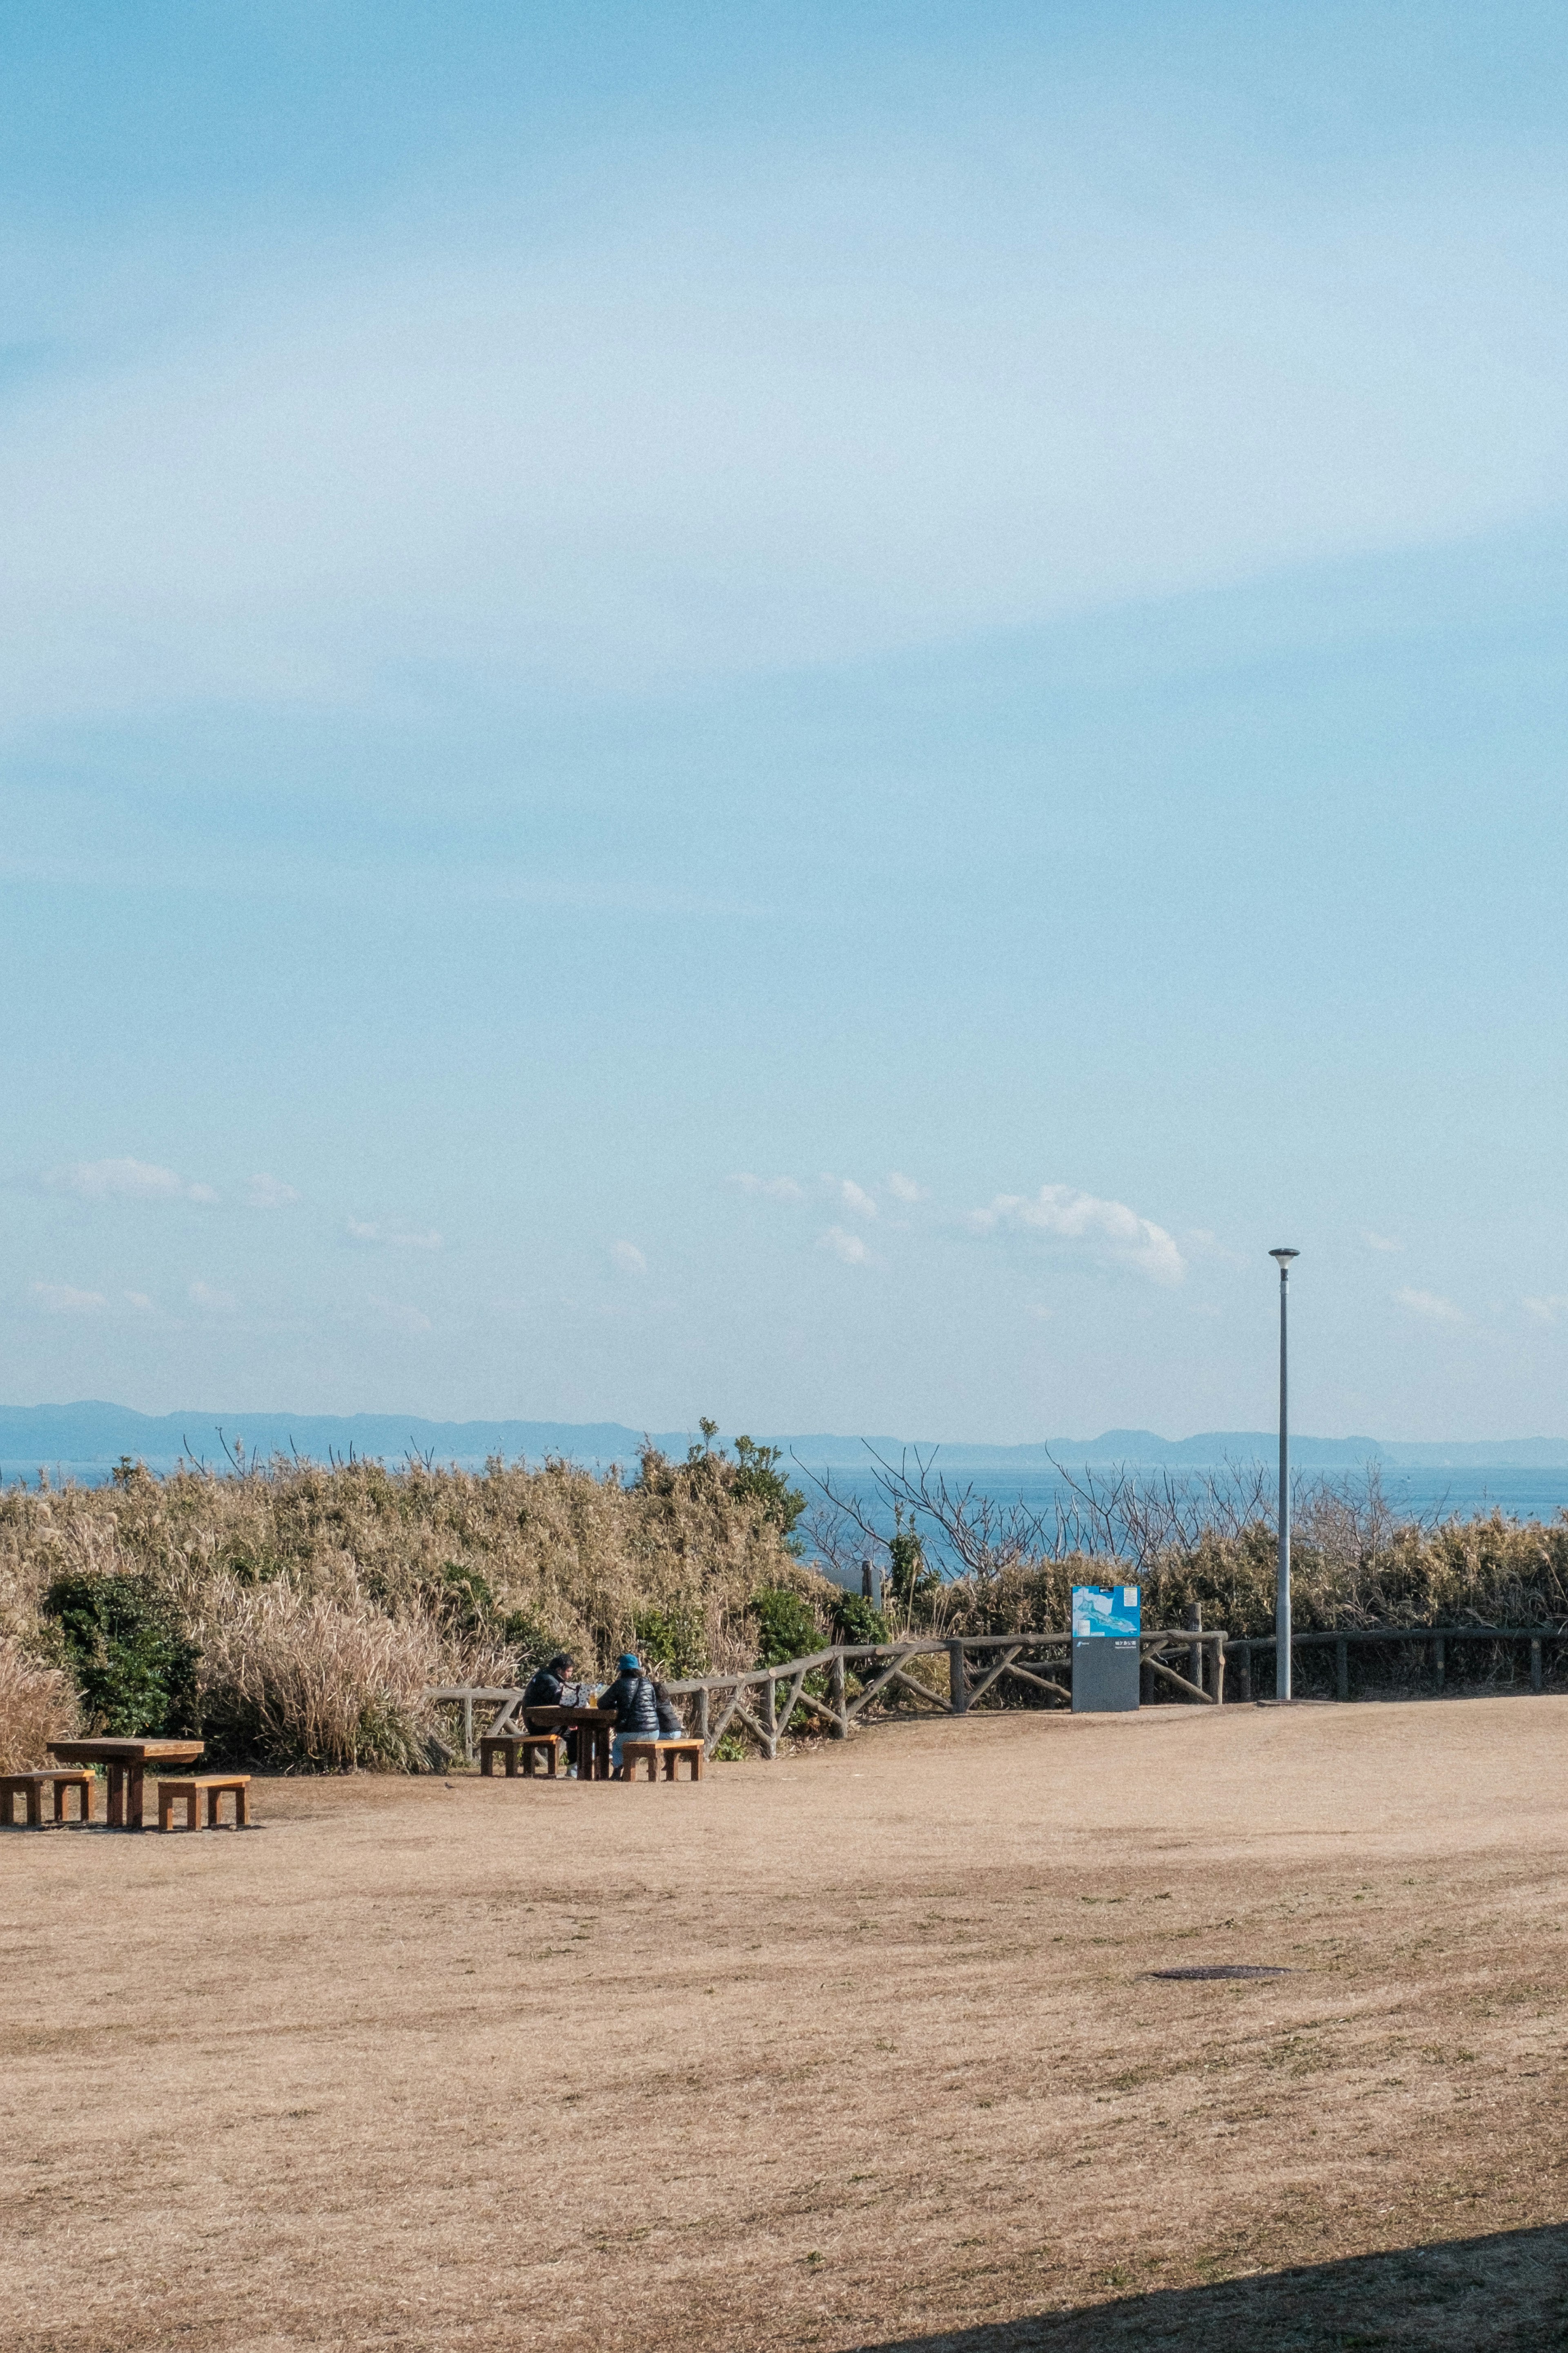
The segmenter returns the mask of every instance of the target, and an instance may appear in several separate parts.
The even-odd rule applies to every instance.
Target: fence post
[[[1249,1641],[1242,1645],[1239,1653],[1239,1692],[1242,1701],[1250,1703],[1252,1696],[1252,1648]]]
[[[950,1705],[953,1715],[966,1715],[968,1704],[967,1683],[963,1641],[952,1639],[948,1645],[950,1673]]]
[[[473,1722],[473,1700],[471,1693],[466,1693],[463,1701],[463,1735],[465,1760],[471,1764],[474,1752]]]
[[[1205,1689],[1204,1663],[1204,1648],[1199,1642],[1188,1645],[1188,1679],[1201,1691]],[[1202,1605],[1200,1601],[1187,1604],[1184,1613],[1184,1630],[1190,1631],[1202,1631]]]
[[[1539,1694],[1543,1687],[1542,1643],[1540,1637],[1531,1637],[1530,1645],[1531,1689]]]
[[[830,1672],[830,1694],[836,1717],[832,1737],[846,1738],[847,1732],[846,1674],[845,1662],[841,1650],[835,1651]]]
[[[776,1760],[777,1751],[776,1711],[776,1680],[771,1672],[763,1687],[762,1721],[765,1736],[767,1756],[770,1760]]]
[[[710,1694],[708,1686],[704,1684],[697,1693],[697,1728],[706,1749],[710,1736]]]
[[[1336,1680],[1336,1699],[1341,1702],[1349,1702],[1348,1655],[1348,1642],[1342,1638],[1336,1641],[1335,1649]]]
[[[1440,1690],[1446,1680],[1446,1642],[1444,1637],[1438,1635],[1434,1640],[1433,1648],[1436,1682]]]

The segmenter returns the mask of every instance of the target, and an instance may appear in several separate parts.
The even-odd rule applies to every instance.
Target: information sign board
[[[1111,1587],[1074,1587],[1071,1600],[1072,1661],[1072,1704],[1074,1712],[1130,1712],[1140,1704],[1141,1591],[1135,1585]]]

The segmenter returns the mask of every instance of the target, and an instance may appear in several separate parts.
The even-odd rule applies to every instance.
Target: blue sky
[[[1419,1439],[1565,1430],[1563,760],[1568,522],[1563,19],[1546,6],[282,7],[139,5],[0,10],[7,136],[0,145],[0,669],[5,1096],[0,1306],[5,1399],[552,1418],[1021,1440],[1136,1423],[1176,1433],[1269,1419],[1275,1240],[1294,1241],[1299,1424]]]

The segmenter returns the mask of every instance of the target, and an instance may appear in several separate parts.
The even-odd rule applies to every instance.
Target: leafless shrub
[[[1044,1509],[1001,1500],[973,1481],[949,1478],[934,1456],[910,1452],[894,1462],[872,1456],[879,1514],[828,1473],[819,1478],[812,1535],[826,1552],[888,1558],[885,1525],[889,1512],[923,1535],[930,1556],[943,1563],[946,1581],[927,1614],[932,1630],[972,1633],[1062,1629],[1068,1621],[1072,1585],[1130,1577],[1142,1585],[1145,1624],[1180,1626],[1188,1604],[1202,1603],[1206,1622],[1240,1635],[1272,1631],[1276,1580],[1275,1479],[1269,1467],[1248,1462],[1184,1476],[1168,1471],[1143,1477],[1125,1469],[1058,1470],[1058,1488]],[[1441,1624],[1568,1627],[1568,1513],[1548,1523],[1514,1521],[1500,1511],[1473,1517],[1400,1516],[1388,1502],[1375,1467],[1348,1478],[1299,1477],[1292,1491],[1294,1620],[1299,1632]]]

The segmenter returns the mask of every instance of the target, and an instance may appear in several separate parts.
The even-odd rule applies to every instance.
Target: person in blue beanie
[[[626,1740],[657,1739],[659,1736],[659,1720],[653,1680],[643,1670],[637,1655],[629,1651],[621,1655],[616,1679],[599,1696],[596,1705],[616,1714],[616,1732],[612,1753],[612,1769],[618,1776],[624,1768],[623,1747]]]

